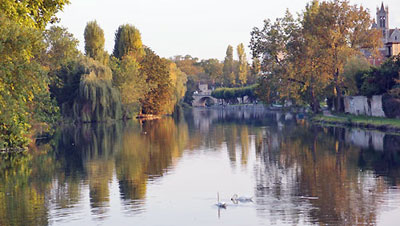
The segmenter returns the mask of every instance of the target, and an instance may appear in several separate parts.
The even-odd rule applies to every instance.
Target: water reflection
[[[201,159],[220,153],[225,154],[231,172],[225,182],[238,180],[237,166],[244,170],[239,173],[254,182],[254,203],[250,205],[256,213],[255,217],[277,224],[307,224],[311,223],[343,225],[366,224],[377,224],[383,207],[387,206],[392,193],[398,193],[400,169],[400,136],[356,129],[334,128],[325,128],[309,125],[301,116],[288,113],[267,112],[261,109],[241,109],[217,111],[196,109],[185,113],[180,121],[169,118],[152,121],[131,121],[126,123],[87,125],[65,128],[59,131],[53,140],[34,149],[28,154],[2,155],[0,162],[0,225],[45,225],[55,223],[65,223],[87,219],[86,213],[90,215],[89,221],[107,220],[115,216],[115,205],[120,218],[131,218],[148,213],[163,215],[149,208],[156,206],[166,209],[171,199],[154,206],[154,195],[148,195],[149,191],[168,182],[173,189],[165,189],[165,196],[174,196],[174,183],[184,185],[190,176],[182,176],[187,168],[178,167],[183,159],[190,165]],[[211,188],[212,184],[204,183],[190,191],[194,198],[203,191]],[[203,167],[209,167],[208,162],[202,162]],[[145,224],[158,217],[150,217]],[[225,224],[235,225],[234,220]],[[173,180],[166,175],[175,175]],[[229,214],[230,207],[223,214]],[[205,170],[200,167],[197,171]]]

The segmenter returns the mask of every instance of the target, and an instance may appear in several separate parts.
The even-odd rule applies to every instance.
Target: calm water
[[[400,213],[400,136],[371,131],[353,129],[313,127],[300,117],[289,114],[264,113],[249,111],[215,111],[203,109],[187,112],[177,120],[170,118],[140,123],[135,121],[124,124],[100,125],[86,125],[79,128],[66,128],[58,132],[53,140],[34,149],[31,154],[22,156],[2,156],[0,162],[0,225],[186,225],[300,225],[319,224],[348,225],[363,224],[398,225]],[[240,196],[253,196],[253,202],[234,204],[229,200],[234,193]],[[220,195],[220,199],[228,205],[226,209],[215,207],[217,191]]]

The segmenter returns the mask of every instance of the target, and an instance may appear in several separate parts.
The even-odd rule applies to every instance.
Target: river
[[[168,117],[158,120],[141,122],[133,121],[124,123],[71,126],[58,130],[53,139],[33,147],[27,155],[2,155],[0,161],[0,225],[172,225],[306,225],[313,224],[336,225],[354,225],[358,224],[397,225],[400,214],[400,136],[367,130],[312,126],[302,115],[246,109],[222,110],[194,109],[185,112],[175,119]],[[232,202],[230,198],[234,195],[253,197],[250,202]],[[226,208],[217,208],[217,192],[221,202],[226,202]]]

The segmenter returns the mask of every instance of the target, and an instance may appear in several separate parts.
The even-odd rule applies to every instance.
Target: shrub
[[[400,118],[400,99],[398,98],[396,98],[388,94],[384,94],[382,98],[382,100],[383,110],[386,116],[390,118]]]

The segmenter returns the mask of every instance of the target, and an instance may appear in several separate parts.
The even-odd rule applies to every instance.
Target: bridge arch
[[[193,97],[192,106],[197,107],[204,107],[213,105],[217,105],[218,104],[218,100],[210,95],[193,95]]]
[[[199,103],[204,106],[209,106],[217,104],[214,100],[215,99],[208,96],[206,96],[201,98],[200,97]]]

